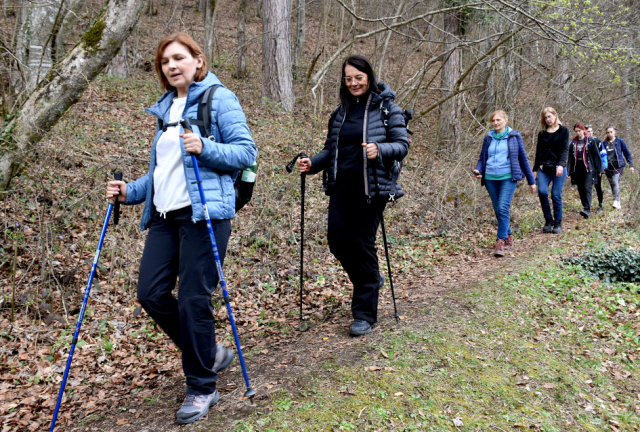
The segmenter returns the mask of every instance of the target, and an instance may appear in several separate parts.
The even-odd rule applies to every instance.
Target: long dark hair
[[[375,93],[379,93],[376,77],[373,67],[368,59],[361,55],[353,55],[348,57],[343,61],[342,68],[340,91],[340,99],[341,105],[345,112],[349,112],[350,106],[353,102],[354,98],[351,94],[344,80],[345,74],[345,69],[347,65],[354,67],[359,71],[366,74],[368,77],[369,86],[368,90]]]

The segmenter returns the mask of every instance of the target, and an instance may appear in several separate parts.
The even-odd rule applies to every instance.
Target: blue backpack
[[[608,167],[608,162],[607,151],[605,146],[602,141],[595,137],[593,138],[596,140],[600,156],[603,169],[607,169]]]

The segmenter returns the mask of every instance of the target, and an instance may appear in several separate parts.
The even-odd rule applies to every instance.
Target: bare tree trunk
[[[482,121],[496,107],[495,92],[495,78],[493,57],[489,57],[483,61],[480,65],[481,70],[479,74],[479,83],[480,85],[478,99],[478,107],[476,113],[476,117]],[[492,42],[490,39],[481,44],[481,51],[485,52],[489,49]]]
[[[125,40],[122,44],[120,50],[110,63],[105,70],[105,73],[119,77],[125,78],[130,76],[130,71],[128,59],[128,52],[127,41]]]
[[[241,79],[245,77],[246,71],[246,58],[245,35],[246,13],[246,0],[239,0],[238,17],[238,61],[235,76]]]
[[[196,0],[197,6],[197,11],[203,13],[206,11],[207,5],[206,6],[207,0]]]
[[[637,77],[634,77],[633,72],[633,63],[631,62],[624,66],[622,80],[624,90],[624,104],[625,108],[624,113],[624,137],[635,137],[636,133],[634,130],[634,123],[637,119],[637,112],[635,111],[636,99],[634,89],[634,82],[637,83]],[[632,29],[630,36],[630,47],[637,47],[638,32]]]
[[[152,16],[157,15],[157,7],[158,6],[154,7],[154,0],[148,0],[147,5],[148,3],[147,15],[151,17]]]
[[[440,105],[439,122],[439,135],[440,141],[445,147],[451,151],[455,149],[461,136],[460,117],[460,97],[457,95],[448,99]],[[441,72],[441,86],[443,90],[443,97],[457,90],[453,87],[461,75],[461,49],[455,48],[443,66]],[[458,45],[460,36],[460,26],[461,14],[459,10],[455,10],[444,13],[444,27],[446,41],[444,46],[445,52],[450,49]]]
[[[380,55],[377,71],[380,81],[383,81],[383,63],[384,59],[389,43],[391,37],[393,33],[392,31],[388,31],[385,39],[383,45]],[[396,11],[395,16],[400,16],[405,6],[406,0],[401,0]],[[397,18],[392,21],[392,23],[398,22],[398,20]]]
[[[294,106],[294,99],[291,54],[290,32],[288,0],[263,0],[262,6],[263,20],[263,92],[264,96],[278,103],[287,111],[291,111]]]
[[[217,0],[206,0],[205,11],[203,14],[204,20],[204,45],[203,49],[209,65],[209,69],[213,67],[215,39],[215,23],[219,1]]]
[[[299,74],[299,64],[300,58],[302,54],[304,46],[306,34],[306,0],[297,0],[297,11],[296,34],[295,44],[293,66],[294,64],[294,73],[297,78]]]
[[[67,46],[70,36],[72,35],[77,22],[78,15],[85,3],[85,0],[66,0],[65,3],[66,12],[56,36],[56,61],[61,61],[67,53]]]
[[[83,36],[81,41],[56,68],[54,73],[48,73],[15,114],[18,114],[7,126],[4,133],[9,132],[11,137],[0,142],[0,189],[6,189],[19,168],[22,159],[56,123],[71,106],[78,101],[89,84],[104,68],[115,55],[123,42],[128,37],[139,18],[144,4],[144,0],[108,0],[92,26]]]
[[[53,62],[51,45],[52,35],[57,14],[61,6],[60,0],[52,1],[33,5],[31,1],[23,0],[20,5],[20,13],[17,31],[15,52],[18,60],[22,66],[24,77],[14,73],[13,87],[17,93],[23,91],[30,92],[36,87],[38,80],[45,76],[52,69]]]

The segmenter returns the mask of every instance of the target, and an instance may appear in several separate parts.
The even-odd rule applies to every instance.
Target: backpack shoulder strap
[[[197,120],[192,120],[191,124],[198,126],[200,129],[202,136],[206,137],[210,137],[212,133],[211,128],[211,111],[212,101],[215,91],[222,85],[213,85],[205,90],[198,103],[197,114]]]
[[[381,104],[381,109],[383,116],[383,122],[386,129],[389,125],[389,121],[391,113],[391,109],[392,99],[388,98],[383,100]],[[409,122],[413,117],[413,110],[409,109],[402,109],[402,114],[405,122],[405,126],[409,135],[413,135],[413,131],[410,130],[408,126]]]

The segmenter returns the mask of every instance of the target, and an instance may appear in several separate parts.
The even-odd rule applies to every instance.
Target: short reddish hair
[[[580,129],[586,132],[587,131],[586,127],[583,123],[579,122],[575,124],[573,128],[575,132],[575,129]]]
[[[170,35],[161,40],[157,48],[155,62],[155,68],[163,88],[168,91],[172,91],[176,89],[169,84],[168,80],[162,71],[162,64],[161,64],[163,53],[167,46],[174,42],[177,42],[186,47],[193,57],[201,56],[203,60],[203,66],[195,73],[194,81],[198,82],[203,80],[206,76],[208,72],[208,67],[206,58],[201,49],[191,36],[185,33],[178,32]]]

